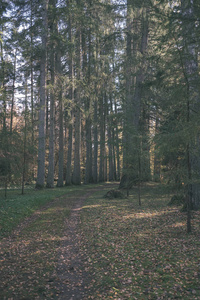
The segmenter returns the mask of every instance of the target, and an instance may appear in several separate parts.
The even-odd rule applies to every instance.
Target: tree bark
[[[99,181],[102,182],[104,181],[104,171],[105,163],[104,165],[105,155],[105,132],[104,115],[104,103],[103,94],[102,92],[100,96],[99,107],[100,125],[100,157],[99,174]]]
[[[182,26],[183,34],[182,34],[184,45],[184,55],[185,73],[185,77],[187,85],[187,91],[188,95],[187,99],[188,121],[188,125],[199,115],[200,111],[200,99],[199,86],[198,61],[198,45],[196,41],[196,31],[194,11],[194,5],[193,0],[181,0],[182,16]],[[188,155],[190,159],[189,163],[191,170],[191,178],[188,178],[188,199],[191,203],[190,208],[191,206],[195,209],[200,208],[200,185],[198,181],[200,180],[200,139],[199,135],[195,135],[189,142],[188,147],[189,151]]]
[[[12,94],[11,108],[10,119],[10,134],[12,134],[13,120],[13,115],[15,100],[15,89],[16,73],[16,62],[17,54],[17,50],[16,48],[14,55],[14,60],[13,75],[13,79]]]
[[[62,80],[61,75],[62,77],[61,64],[61,57],[59,44],[58,43],[56,58],[56,63],[57,69],[56,67],[57,79],[58,96],[59,110],[59,159],[58,172],[58,176],[57,187],[63,187],[64,175],[63,173],[64,169],[64,144],[63,121],[63,107],[62,88]],[[57,29],[57,33],[58,35],[58,31]]]
[[[116,119],[115,131],[115,135],[114,139],[116,144],[116,153],[117,159],[116,157],[117,165],[116,180],[120,180],[120,175],[121,171],[120,164],[120,156],[119,141],[119,134],[118,123]],[[115,114],[117,117],[117,104],[115,100]]]
[[[26,173],[26,164],[27,148],[27,115],[28,111],[27,100],[27,80],[26,78],[25,91],[25,109],[24,113],[25,111],[24,120],[25,118],[24,127],[24,136],[23,159],[22,176],[22,196],[24,193],[24,188]]]
[[[44,187],[45,177],[45,115],[46,93],[46,56],[47,36],[47,32],[48,28],[47,24],[47,20],[48,0],[43,0],[42,5],[42,47],[41,51],[40,70],[40,94],[39,115],[39,127],[38,148],[38,166],[37,175],[36,188],[42,188]]]
[[[72,125],[74,121],[73,116],[73,111],[72,106],[74,103],[74,55],[74,49],[71,47],[69,51],[69,76],[70,82],[69,97],[71,101],[70,110],[69,114],[70,114],[68,130],[68,146],[67,155],[66,174],[65,185],[67,186],[72,184],[72,156],[73,136],[73,125]],[[70,12],[68,21],[69,25],[69,40],[71,44],[71,45],[75,43],[74,42],[72,34],[72,17]]]
[[[86,140],[86,154],[85,175],[85,181],[84,179],[85,184],[91,183],[93,182],[92,173],[92,139],[91,124],[92,126],[91,117],[91,109],[90,104],[91,106],[91,100],[90,96],[86,96],[85,103],[85,109],[86,117],[85,128],[86,136],[85,134]],[[86,39],[86,35],[83,36],[85,36],[84,40],[83,53],[84,53],[83,58],[83,69],[84,74],[87,79],[87,82],[88,88],[91,84],[91,30],[90,28],[88,35],[88,64],[87,62],[87,58]]]
[[[97,101],[95,98],[94,105],[94,127],[93,131],[94,139],[94,149],[93,166],[93,179],[94,183],[97,183],[98,181],[98,136],[97,119],[98,117],[97,112],[98,108],[97,107]]]
[[[50,101],[50,121],[49,140],[49,153],[48,160],[49,164],[48,167],[47,184],[47,188],[54,188],[54,152],[55,134],[54,130],[55,122],[55,91],[54,93],[55,85],[54,87],[55,81],[55,53],[54,44],[52,41],[50,52],[50,64],[51,82]],[[51,24],[50,28],[52,36],[54,33],[54,24]]]
[[[110,92],[110,109],[108,115],[108,144],[109,162],[109,181],[113,181],[114,179],[114,168],[113,155],[114,157],[113,148],[113,140],[112,136],[113,130],[112,126],[113,122],[112,113],[113,113],[112,108],[112,96]]]
[[[81,60],[82,56],[81,45],[81,31],[80,24],[78,24],[77,27],[77,35],[76,33],[77,39],[76,38],[77,43],[76,56],[77,57],[76,62],[77,82],[75,94],[75,99],[74,120],[74,136],[75,140],[74,151],[74,166],[72,179],[72,183],[76,185],[80,185],[81,183],[81,170],[80,166],[81,142],[81,113],[80,109],[81,101],[80,85],[81,75]]]

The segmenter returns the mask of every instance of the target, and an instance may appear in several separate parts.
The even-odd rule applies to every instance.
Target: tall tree
[[[54,146],[55,140],[55,88],[55,53],[56,52],[55,45],[55,41],[54,39],[56,22],[55,13],[55,6],[56,2],[53,0],[49,2],[49,11],[50,15],[49,18],[50,38],[51,42],[50,43],[51,46],[49,50],[50,56],[50,63],[49,61],[50,67],[50,81],[51,85],[50,90],[50,120],[49,141],[49,145],[48,168],[47,183],[47,187],[49,188],[53,188],[54,186],[54,158],[55,152],[54,154],[55,144]]]
[[[74,150],[74,166],[72,180],[73,184],[77,185],[81,184],[81,151],[81,86],[80,86],[82,78],[82,37],[81,24],[81,20],[77,20],[76,27],[76,79],[77,81],[75,93],[75,97],[74,118],[74,137],[75,141]],[[81,15],[82,13],[82,5],[80,5],[80,1],[78,0],[76,1],[77,5],[77,10]]]
[[[143,86],[145,70],[144,71],[145,62],[144,58],[147,47],[148,35],[148,19],[145,3],[134,2],[127,0],[127,41],[126,64],[125,68],[126,88],[126,98],[124,106],[124,110],[125,114],[123,139],[124,147],[123,160],[124,176],[120,186],[123,186],[123,182],[128,186],[138,180],[139,161],[137,153],[140,148],[139,136],[140,134],[140,125],[142,101],[142,86]]]
[[[63,184],[64,176],[63,172],[64,168],[64,147],[63,124],[63,105],[62,86],[61,61],[61,57],[60,50],[61,49],[57,48],[57,57],[56,61],[57,69],[57,74],[58,78],[57,83],[58,91],[59,111],[59,165],[57,186],[62,188]]]
[[[187,88],[187,122],[189,127],[192,122],[194,124],[200,112],[200,95],[198,85],[199,87],[198,59],[198,46],[196,40],[196,30],[194,8],[194,1],[190,0],[182,0],[181,3],[183,28],[183,38],[184,56],[185,74],[184,72]],[[191,233],[191,217],[190,213],[191,205],[194,208],[200,208],[200,182],[199,184],[200,176],[200,150],[199,133],[194,134],[194,138],[189,140],[187,146],[187,169],[188,173],[187,196],[187,231]]]
[[[68,138],[67,157],[66,172],[65,185],[71,185],[72,181],[72,156],[73,136],[73,120],[74,122],[73,115],[74,94],[74,47],[73,26],[73,22],[72,7],[72,3],[70,0],[68,4],[69,5],[68,24],[68,28],[69,48],[68,53],[69,59],[69,89],[69,102],[71,102],[71,106],[69,103],[68,112],[68,120],[69,118],[68,127]]]
[[[42,3],[42,22],[41,37],[42,43],[41,48],[40,69],[40,96],[39,123],[39,127],[38,148],[38,166],[37,175],[36,188],[42,188],[44,187],[45,175],[45,116],[46,94],[46,57],[47,41],[48,23],[47,19],[47,15],[49,0],[43,0]]]

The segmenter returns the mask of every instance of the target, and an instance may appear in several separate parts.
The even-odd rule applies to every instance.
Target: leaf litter
[[[0,254],[1,268],[0,299],[25,299],[29,300],[34,299],[84,299],[87,290],[86,283],[89,277],[88,268],[84,265],[87,261],[84,253],[81,249],[81,237],[78,233],[77,229],[79,226],[80,221],[79,217],[83,201],[98,189],[103,189],[103,185],[95,188],[91,187],[83,190],[73,191],[67,195],[57,198],[46,206],[36,212],[29,218],[19,225],[9,237],[1,239]]]
[[[200,212],[193,212],[192,217],[193,231],[191,235],[186,234],[186,215],[177,208],[167,207],[168,195],[157,186],[146,185],[142,190],[143,207],[139,207],[137,203],[137,192],[133,189],[129,199],[103,199],[107,186],[101,186],[99,191],[94,194],[95,190],[80,192],[58,198],[45,208],[36,213],[38,215],[21,226],[8,238],[2,239],[0,252],[1,270],[1,282],[0,299],[126,299],[200,299],[200,261],[199,254],[200,238],[199,222]]]
[[[186,232],[186,215],[180,211],[177,207],[172,208],[167,206],[168,200],[168,194],[158,186],[146,185],[143,189],[143,206],[139,208],[137,197],[137,191],[133,189],[132,194],[128,199],[115,199],[109,200],[102,197],[101,193],[97,193],[95,197],[93,196],[88,199],[82,211],[82,224],[81,228],[83,239],[83,246],[88,256],[89,271],[92,275],[91,292],[88,299],[184,299],[200,299],[200,264],[199,249],[200,243],[199,212],[193,212],[192,220],[193,232],[189,236]]]

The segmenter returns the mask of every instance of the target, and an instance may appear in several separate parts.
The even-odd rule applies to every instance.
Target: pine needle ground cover
[[[163,188],[158,185],[150,184],[142,188],[142,207],[138,206],[137,189],[133,189],[132,193],[128,199],[105,199],[102,192],[97,193],[88,199],[82,211],[82,225],[81,230],[84,237],[84,241],[83,246],[88,256],[88,270],[92,275],[91,287],[92,291],[88,299],[186,299],[200,299],[200,217],[199,212],[193,212],[192,219],[193,229],[193,233],[188,235],[186,232],[186,217],[185,213],[180,212],[180,207],[167,207],[170,197]]]

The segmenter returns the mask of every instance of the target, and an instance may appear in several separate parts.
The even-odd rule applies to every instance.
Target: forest
[[[0,229],[2,274],[0,288],[0,298],[5,299],[191,299],[200,299],[199,279],[200,275],[199,256],[200,161],[200,0],[0,0]],[[62,271],[65,264],[69,271]]]
[[[5,188],[11,184],[22,184],[22,194],[25,184],[35,183],[37,188],[71,185],[75,185],[117,180],[121,180],[121,185],[128,187],[136,183],[152,180],[172,183],[179,189],[183,190],[189,206],[195,208],[200,207],[199,179],[200,165],[199,122],[200,97],[199,92],[199,25],[200,5],[198,1],[152,0],[137,1],[97,0],[93,1],[57,0],[19,0],[17,1],[1,1],[0,41],[1,45],[0,56],[0,171],[1,181]]]

